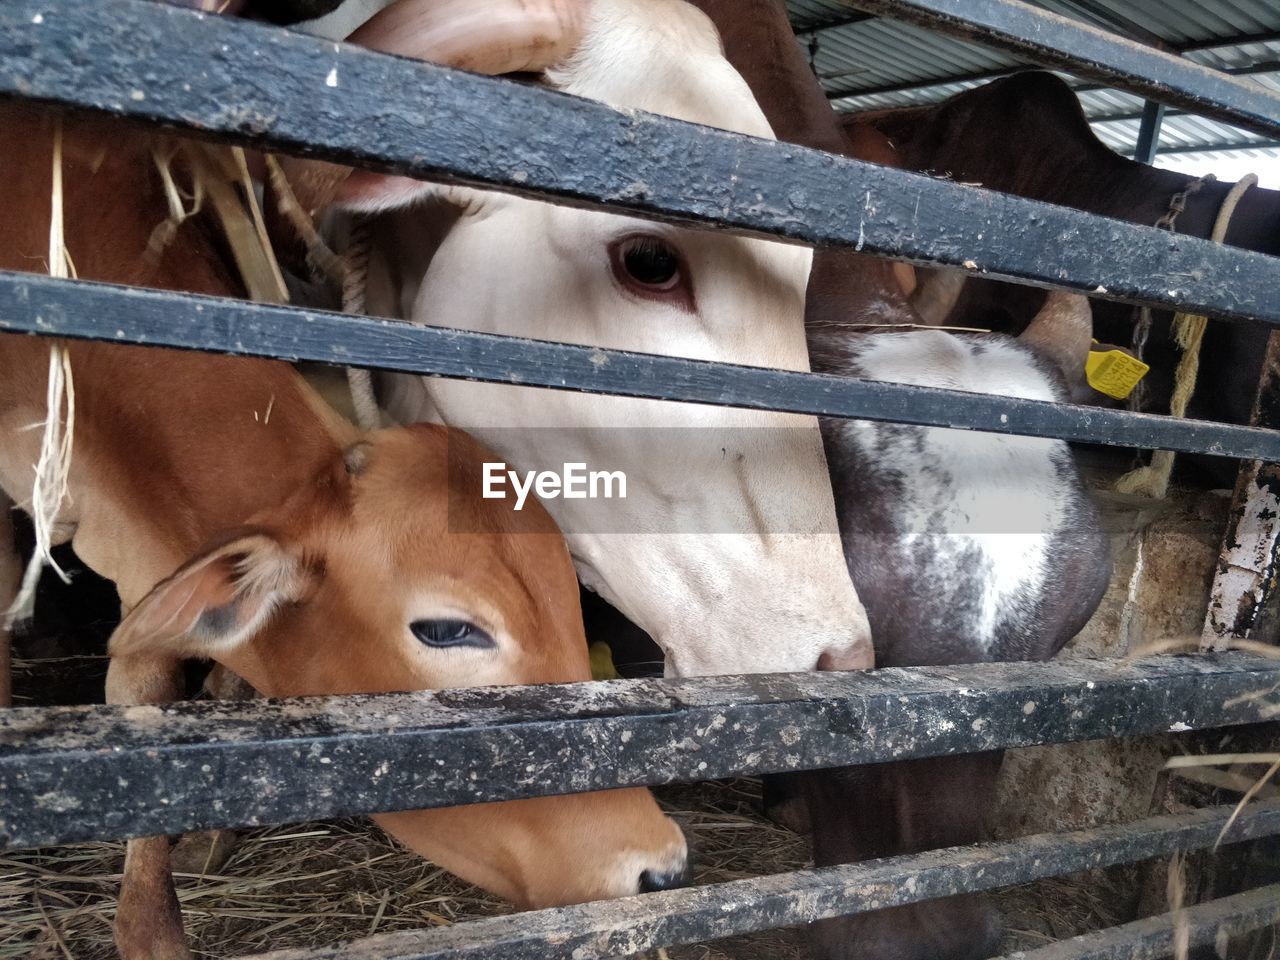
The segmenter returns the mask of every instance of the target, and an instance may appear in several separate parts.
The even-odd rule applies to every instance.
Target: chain
[[[1173,195],[1164,214],[1155,222],[1154,226],[1175,234],[1177,218],[1185,209],[1189,199],[1207,184],[1216,180],[1215,174],[1207,174],[1189,182],[1183,190]],[[1137,310],[1137,318],[1134,324],[1131,346],[1135,357],[1140,360],[1145,360],[1144,354],[1152,324],[1152,313],[1150,307],[1142,306]],[[1146,384],[1140,380],[1128,398],[1128,408],[1133,411],[1141,411],[1145,402]]]

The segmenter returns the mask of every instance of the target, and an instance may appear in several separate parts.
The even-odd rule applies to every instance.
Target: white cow
[[[382,381],[384,403],[403,422],[434,418],[470,431],[521,470],[559,470],[572,461],[627,475],[627,497],[602,506],[590,500],[552,499],[545,504],[565,530],[581,578],[662,645],[670,675],[856,668],[872,664],[867,621],[845,566],[820,434],[813,418],[711,407],[394,375]],[[368,311],[419,323],[794,370],[809,370],[802,311],[812,253],[804,248],[558,206],[505,195],[360,173],[347,179],[338,196],[341,207],[376,213]],[[772,131],[741,77],[723,57],[717,32],[705,16],[680,0],[594,0],[586,7],[563,0],[404,0],[378,14],[351,37],[354,43],[493,73],[540,70],[546,83],[567,93],[772,139]]]

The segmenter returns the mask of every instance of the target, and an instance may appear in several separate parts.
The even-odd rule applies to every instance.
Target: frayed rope
[[[75,402],[70,356],[63,345],[55,341],[50,348],[45,418],[39,459],[36,465],[30,508],[36,541],[34,553],[26,568],[18,595],[6,613],[5,626],[30,618],[34,610],[36,590],[42,570],[46,564],[66,583],[71,579],[51,555],[59,510],[69,494],[68,483],[73,446]],[[53,144],[51,204],[48,265],[50,276],[64,279],[75,274],[66,249],[63,224],[62,128],[60,119],[55,126]],[[62,414],[65,399],[65,421]]]
[[[1172,334],[1181,351],[1181,359],[1176,369],[1170,404],[1170,416],[1183,419],[1196,386],[1199,370],[1200,346],[1209,321],[1204,315],[1177,312],[1172,323]],[[1153,451],[1150,463],[1130,471],[1116,481],[1115,490],[1120,493],[1141,495],[1162,500],[1167,493],[1176,455],[1168,450]],[[1258,183],[1257,175],[1247,174],[1236,183],[1224,198],[1213,227],[1211,239],[1219,243],[1223,242],[1232,217],[1243,194]]]

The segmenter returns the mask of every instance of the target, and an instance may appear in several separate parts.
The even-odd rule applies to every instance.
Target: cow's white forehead
[[[585,35],[569,60],[546,73],[550,84],[565,92],[597,100],[621,109],[637,109],[759,137],[774,139],[772,130],[744,80],[725,59],[717,30],[702,12],[682,0],[593,0]]]

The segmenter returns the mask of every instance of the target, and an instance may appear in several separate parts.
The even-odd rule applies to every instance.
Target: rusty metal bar
[[[947,849],[887,859],[748,879],[603,902],[495,917],[445,927],[393,933],[316,949],[288,949],[256,955],[256,960],[541,960],[551,957],[595,960],[808,922],[972,891],[984,890],[1111,865],[1134,862],[1213,844],[1234,808],[1229,805],[1178,816],[1159,816],[1133,823],[1064,833],[1037,835],[999,843]],[[1280,833],[1280,802],[1249,806],[1226,836],[1228,843]]]
[[[137,289],[0,271],[0,331],[22,332],[366,367],[482,381],[697,403],[1067,439],[1103,444],[1280,461],[1280,431],[1009,397],[613,350],[285,307],[268,306],[236,300]]]
[[[1267,705],[1252,694],[1280,683],[1280,662],[1236,653],[1178,658],[984,664],[872,671],[633,681],[230,703],[188,703],[159,707],[26,708],[0,712],[0,847],[33,846],[416,808],[973,752],[1046,743],[1146,735],[1259,722]]]
[[[0,94],[178,127],[192,134],[419,178],[487,187],[558,202],[809,244],[960,267],[978,274],[1225,317],[1280,323],[1280,303],[1273,295],[1280,272],[1276,258],[1222,245],[783,143],[761,140],[572,97],[544,89],[376,53],[256,24],[132,0],[4,0],[0,5]],[[1099,250],[1124,250],[1123,261],[1097,256]]]
[[[1187,908],[1178,915],[1165,914],[1073,938],[1033,950],[1010,954],[1000,960],[1162,960],[1173,955],[1175,950],[1175,929],[1187,930],[1189,948],[1214,946],[1219,935],[1233,936],[1251,932],[1280,921],[1280,884],[1260,888]]]

